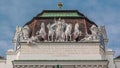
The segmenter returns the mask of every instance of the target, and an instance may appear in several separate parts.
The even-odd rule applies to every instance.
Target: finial
[[[58,8],[61,9],[62,9],[63,3],[62,2],[58,2]]]

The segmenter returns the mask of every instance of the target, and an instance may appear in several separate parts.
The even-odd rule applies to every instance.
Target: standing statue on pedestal
[[[21,31],[21,27],[17,26],[16,27],[16,31],[14,36],[14,40],[15,44],[14,42],[15,47],[14,50],[17,50],[20,46],[20,39],[22,32]]]
[[[14,37],[15,42],[18,38],[19,32],[19,26],[16,26],[16,31]]]

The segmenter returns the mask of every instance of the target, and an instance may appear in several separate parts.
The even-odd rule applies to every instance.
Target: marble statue
[[[34,43],[38,41],[38,36],[33,36],[27,40],[27,44]]]
[[[14,40],[17,40],[19,32],[19,26],[16,26],[16,31],[14,36]]]
[[[97,40],[98,38],[98,28],[94,25],[93,25],[89,28],[91,32],[91,34],[89,34],[85,35],[85,37],[81,40],[84,41]]]
[[[55,31],[51,25],[50,26],[50,22],[47,26],[48,30],[48,41],[53,41],[53,38]]]
[[[56,39],[60,40],[61,38],[61,36],[63,32],[61,19],[60,18],[56,25],[57,26],[56,31]]]
[[[81,38],[81,41],[87,41],[92,40],[92,35],[88,34],[86,35],[85,36],[82,40]]]
[[[27,44],[34,43],[35,43],[40,40],[37,38],[40,37],[45,40],[46,36],[45,27],[45,25],[43,21],[41,24],[41,27],[39,31],[37,31],[35,36],[31,36],[30,39],[28,36]],[[26,33],[26,35],[27,35],[27,34]]]
[[[21,31],[21,27],[17,26],[16,27],[16,31],[14,36],[14,40],[15,44],[14,42],[15,48],[14,49],[16,50],[20,48],[20,41],[22,33]]]
[[[30,27],[29,29],[28,25],[27,25],[22,28],[23,38],[25,40],[27,40],[29,37]]]
[[[16,27],[16,31],[14,36],[14,40],[17,41],[19,38],[20,40],[21,33],[22,35],[21,31],[21,27],[17,26]]]
[[[43,21],[41,24],[41,28],[39,32],[39,36],[43,38],[45,41],[46,36],[45,25]]]
[[[79,26],[78,22],[77,24],[76,22],[74,29],[74,39],[78,38],[80,33]]]
[[[72,28],[72,24],[68,24],[66,27],[65,33],[65,37],[66,41],[71,40],[71,34]]]
[[[56,22],[51,26],[54,27],[55,26],[56,27],[55,30],[56,37],[56,41],[64,41],[65,39],[65,33],[64,33],[66,25],[65,21],[60,19],[60,17],[58,21],[54,21]]]
[[[98,28],[94,25],[93,24],[90,28],[90,30],[92,34],[91,33],[92,36],[93,41],[94,40],[98,39]]]

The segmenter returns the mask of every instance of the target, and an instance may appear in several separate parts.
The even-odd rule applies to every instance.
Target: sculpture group
[[[45,23],[43,22],[41,23],[40,28],[35,34],[34,36],[30,36],[30,32],[31,32],[30,28],[27,26],[29,25],[27,25],[22,28],[21,28],[17,26],[16,29],[16,33],[14,38],[15,40],[19,39],[22,40],[26,40],[28,44],[29,43],[35,42],[46,41],[58,42],[71,41],[76,41],[76,39],[80,37],[81,35],[82,37],[82,31],[78,28],[81,26],[79,26],[80,24],[79,23],[75,23],[75,26],[74,26],[70,23],[68,22],[67,24],[64,19],[60,19],[60,18],[57,20],[53,20],[55,21],[51,24],[52,23],[48,23],[46,26],[47,28],[46,28],[45,27]],[[94,25],[92,25],[89,29],[91,32],[91,34],[84,35],[86,36],[80,40],[78,41],[93,40],[97,40],[98,38],[98,34],[99,32],[98,27],[97,27]],[[46,29],[49,31],[48,32],[47,34]],[[42,39],[39,39],[40,38]]]

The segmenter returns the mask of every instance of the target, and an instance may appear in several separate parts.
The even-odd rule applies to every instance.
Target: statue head
[[[61,19],[60,17],[58,21],[61,21]]]
[[[19,31],[19,26],[16,26],[16,32]]]
[[[50,29],[50,22],[47,26],[48,29]]]
[[[45,28],[45,25],[43,21],[41,24],[41,28]]]
[[[99,29],[94,25],[93,24],[90,28],[91,31],[97,31]]]
[[[65,20],[63,18],[62,23],[65,23]]]
[[[77,22],[75,25],[75,28],[78,28],[79,26],[79,24]]]

